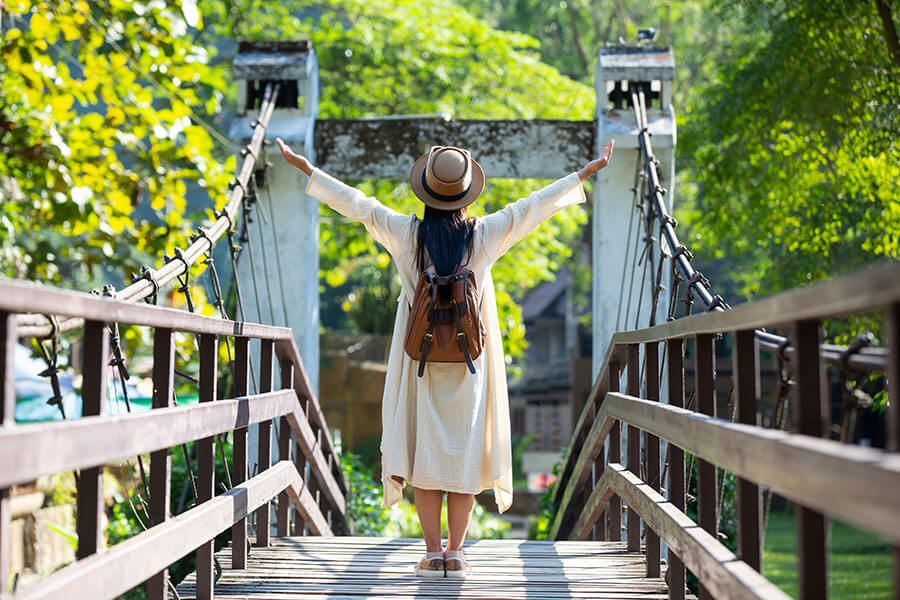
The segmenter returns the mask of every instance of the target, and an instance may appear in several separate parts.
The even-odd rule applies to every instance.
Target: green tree
[[[896,103],[900,93],[900,62],[891,48],[896,42],[890,2],[786,0],[747,1],[733,8],[741,14],[743,43],[722,55],[718,78],[703,90],[704,104],[687,116],[682,132],[680,153],[685,157],[699,191],[688,213],[696,236],[691,240],[705,257],[726,257],[744,296],[762,295],[850,270],[879,259],[900,257],[900,193],[895,185],[900,175],[900,158],[895,140],[900,128]]]
[[[212,205],[221,205],[234,162],[226,159],[227,146],[215,148],[214,131],[207,120],[220,109],[221,83],[209,66],[207,49],[193,43],[187,31],[203,27],[194,2],[136,2],[116,0],[100,3],[66,0],[26,1],[7,3],[0,63],[0,274],[46,280],[83,288],[103,281],[102,265],[125,276],[143,262],[156,263],[165,250],[184,243],[196,217],[185,215],[187,187],[196,186],[208,190]]]

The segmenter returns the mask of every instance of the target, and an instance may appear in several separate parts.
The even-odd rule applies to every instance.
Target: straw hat
[[[427,205],[440,210],[456,210],[474,202],[483,191],[485,184],[484,172],[478,163],[472,158],[467,150],[449,146],[433,146],[430,151],[417,159],[410,172],[410,185],[416,196]]]

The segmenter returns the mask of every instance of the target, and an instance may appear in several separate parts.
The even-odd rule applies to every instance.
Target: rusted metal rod
[[[158,269],[148,271],[149,275],[114,293],[117,299],[129,302],[136,302],[155,294],[159,288],[175,279],[186,271],[188,267],[204,255],[233,224],[252,175],[266,134],[266,129],[271,118],[280,86],[269,84],[266,88],[260,107],[260,113],[253,126],[254,131],[240,170],[230,191],[229,200],[215,222],[200,235],[195,236],[192,242],[182,253],[184,260],[172,260],[167,262]],[[17,317],[18,333],[19,338],[34,337],[45,337],[53,334],[54,327],[44,315],[24,314]],[[85,320],[75,317],[71,317],[59,322],[58,332],[71,330],[82,326]]]
[[[682,247],[674,228],[675,221],[670,216],[664,200],[665,190],[661,187],[656,158],[653,153],[648,126],[644,87],[639,83],[629,84],[632,105],[638,129],[638,138],[644,161],[644,167],[650,191],[649,201],[661,226],[661,232],[673,254],[673,265],[687,285],[688,293],[699,302],[705,311],[724,311],[727,306],[722,297],[713,294],[706,279],[691,265],[689,252],[676,250]],[[834,364],[842,361],[846,368],[859,371],[885,371],[889,365],[887,349],[875,348],[862,349],[847,356],[847,347],[829,344],[820,344],[820,356],[826,364]],[[760,349],[788,360],[796,350],[789,344],[788,338],[756,329]]]

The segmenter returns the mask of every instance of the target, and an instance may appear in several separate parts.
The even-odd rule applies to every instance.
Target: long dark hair
[[[426,205],[424,211],[423,219],[418,223],[416,257],[416,264],[419,271],[424,271],[428,266],[430,258],[438,275],[446,276],[452,273],[468,261],[473,252],[475,218],[466,218],[466,207],[451,211],[439,210]]]

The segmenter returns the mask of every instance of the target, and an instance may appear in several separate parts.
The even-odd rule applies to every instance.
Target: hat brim
[[[475,160],[471,158],[472,172],[472,181],[468,193],[458,200],[448,202],[432,196],[423,186],[422,177],[427,161],[428,153],[425,153],[416,160],[410,172],[410,185],[414,194],[425,204],[435,209],[451,211],[460,209],[472,203],[483,193],[485,185],[485,176],[482,168]]]

